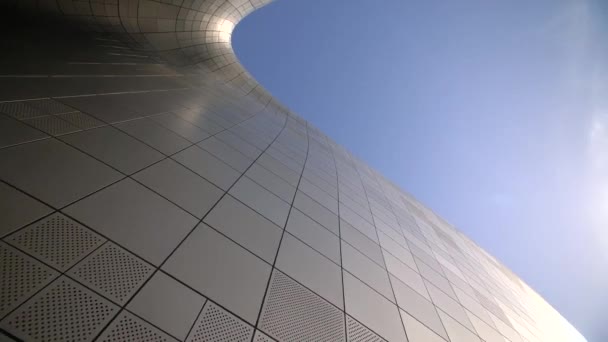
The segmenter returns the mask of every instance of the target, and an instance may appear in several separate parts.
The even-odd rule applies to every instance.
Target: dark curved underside
[[[243,69],[230,45],[232,31],[242,18],[269,2],[264,0],[15,0],[2,2],[0,74],[0,337],[28,340],[187,341],[451,341],[585,341],[554,309],[513,273],[438,216],[278,102]]]
[[[140,75],[155,75],[159,70],[153,68],[144,71],[126,67],[121,68],[71,67],[49,66],[50,59],[59,64],[74,58],[74,54],[64,55],[73,48],[80,47],[78,58],[110,63],[162,61],[163,65],[169,65],[183,78],[214,79],[232,86],[233,91],[275,106],[279,106],[265,90],[243,68],[235,56],[231,46],[231,35],[234,28],[243,17],[271,1],[265,0],[228,1],[224,0],[208,1],[181,0],[175,1],[133,0],[68,1],[43,0],[23,1],[18,0],[4,2],[5,25],[9,31],[15,26],[28,27],[38,24],[38,33],[31,32],[31,42],[37,45],[46,42],[50,51],[36,50],[41,55],[33,56],[25,53],[17,57],[29,56],[22,66],[27,70],[15,69],[13,57],[4,55],[9,72],[19,71],[23,74],[53,74],[57,76],[73,73],[103,75],[110,73]],[[47,31],[56,31],[61,24],[64,31],[81,31],[80,41],[75,40],[71,33],[57,35]],[[18,53],[20,42],[16,41],[13,47],[5,50]],[[55,50],[55,44],[68,49],[64,52]],[[53,95],[74,95],[67,91]],[[83,46],[93,51],[82,51]],[[16,40],[13,35],[7,39]]]

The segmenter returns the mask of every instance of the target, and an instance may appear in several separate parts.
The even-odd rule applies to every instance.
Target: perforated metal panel
[[[79,128],[84,129],[88,129],[98,127],[105,125],[103,122],[89,115],[85,114],[81,112],[71,112],[68,113],[57,115],[60,118],[70,123]]]
[[[86,285],[120,304],[124,304],[135,292],[153,272],[154,268],[134,255],[111,243],[108,243],[99,249],[75,266],[68,274]]]
[[[48,114],[54,114],[52,115],[74,111],[74,109],[68,106],[67,106],[60,102],[52,99],[41,99],[39,100],[35,100],[27,101],[27,104],[30,106]]]
[[[98,333],[112,317],[118,309],[115,305],[63,276],[50,285],[24,304],[2,321],[1,326],[12,334],[27,341],[88,341]]]
[[[189,342],[211,342],[215,341],[219,342],[223,341],[228,342],[243,342],[250,341],[254,328],[238,318],[213,303],[208,301],[187,340]]]
[[[276,341],[266,335],[259,331],[256,331],[254,339],[254,342],[273,342]]]
[[[80,129],[65,121],[56,116],[48,115],[44,116],[26,120],[24,122],[37,128],[51,135],[55,136],[69,133],[78,131]]]
[[[385,340],[364,326],[354,319],[347,315],[346,317],[347,327],[347,334],[349,342],[386,342]]]
[[[53,279],[58,273],[39,262],[7,245],[0,243],[0,318],[6,314]]]
[[[153,326],[143,321],[127,311],[123,311],[110,325],[102,334],[98,340],[98,341],[109,342],[120,342],[124,341],[141,342],[173,342],[177,340],[161,331]]]
[[[29,105],[23,101],[17,101],[15,102],[6,102],[0,103],[0,112],[7,114],[15,118],[23,120],[40,116],[47,115],[42,111]]]
[[[56,213],[21,230],[7,239],[9,243],[38,258],[48,264],[61,270],[67,269],[87,254],[104,242],[103,238],[97,234],[60,213]]]
[[[308,290],[280,272],[275,270],[273,276],[264,306],[261,319],[260,327],[271,336],[281,341],[345,341],[344,320],[344,313],[317,295]]]

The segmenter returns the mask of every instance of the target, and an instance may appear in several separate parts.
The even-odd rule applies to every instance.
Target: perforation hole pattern
[[[88,341],[98,332],[113,315],[117,308],[109,302],[65,278],[61,278],[20,307],[19,309],[3,321],[3,327],[13,334],[26,340],[47,341]]]
[[[25,122],[51,135],[60,135],[78,131],[79,129],[66,121],[62,120],[58,117],[49,115],[26,120],[23,122]]]
[[[103,122],[89,115],[85,114],[81,112],[72,112],[58,115],[58,117],[82,129],[86,129],[98,127],[105,125]]]
[[[127,341],[140,342],[172,342],[176,340],[131,314],[127,312],[123,312],[106,330],[99,339],[98,341],[111,342]]]
[[[4,316],[10,310],[49,282],[57,273],[49,268],[27,256],[21,254],[4,244],[0,244],[0,317]]]
[[[187,340],[189,342],[223,342],[243,342],[250,341],[253,333],[253,328],[238,318],[219,307],[213,303],[207,302],[196,325],[196,326]]]
[[[310,291],[281,273],[275,270],[261,318],[261,329],[273,337],[283,341],[345,341],[344,320],[344,315],[341,311]]]
[[[7,241],[13,245],[39,258],[50,265],[56,267],[61,270],[65,270],[85,255],[104,242],[104,239],[90,230],[73,221],[61,214],[54,214],[30,226],[10,237]]]
[[[254,338],[254,342],[274,342],[274,340],[262,333],[258,331],[257,330]]]
[[[52,114],[52,115],[69,112],[74,111],[74,109],[65,105],[62,103],[52,99],[43,99],[39,100],[35,100],[27,101],[28,105],[39,110],[48,114]]]
[[[29,105],[23,101],[18,101],[16,102],[8,102],[0,103],[0,112],[7,114],[15,118],[20,120],[32,118],[42,116],[47,114],[42,111]]]
[[[70,275],[83,282],[107,297],[114,300],[119,303],[123,303],[130,298],[133,293],[140,287],[153,271],[153,267],[149,265],[130,253],[113,244],[108,243],[83,261],[70,271]]]
[[[347,333],[349,342],[386,342],[385,340],[364,326],[354,319],[347,315]]]

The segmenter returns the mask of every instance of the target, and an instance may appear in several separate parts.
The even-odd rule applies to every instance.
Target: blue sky
[[[233,47],[244,66],[278,99],[422,201],[510,267],[540,293],[591,341],[608,341],[608,217],[608,2],[549,0],[524,1],[414,1],[280,0],[247,17],[233,33]]]

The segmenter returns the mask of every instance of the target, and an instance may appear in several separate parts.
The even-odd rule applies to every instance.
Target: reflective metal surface
[[[3,339],[103,341],[473,341],[499,342],[576,341],[581,337],[561,316],[519,278],[448,223],[274,99],[241,67],[230,46],[231,32],[242,18],[268,1],[242,0],[34,0],[3,2],[2,53],[0,57],[0,277],[0,326]]]

